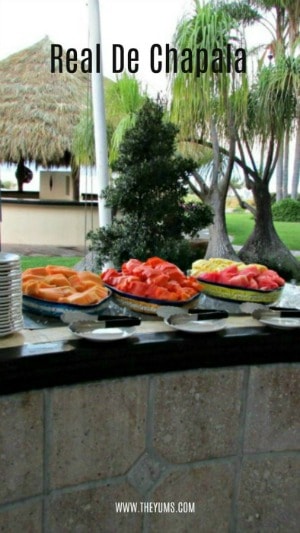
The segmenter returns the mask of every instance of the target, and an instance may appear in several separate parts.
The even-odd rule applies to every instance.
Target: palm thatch
[[[34,45],[10,56],[0,62],[0,114],[1,118],[0,129],[0,162],[13,163],[18,163],[21,158],[45,167],[65,165],[70,164],[72,148],[73,132],[82,112],[86,105],[89,92],[89,76],[79,69],[73,74],[67,72],[55,73],[50,73],[50,63],[51,41],[46,37]]]

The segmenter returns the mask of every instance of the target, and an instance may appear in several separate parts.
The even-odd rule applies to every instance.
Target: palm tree
[[[242,260],[261,262],[280,271],[286,277],[294,277],[300,280],[300,270],[298,262],[277,235],[272,219],[271,204],[271,196],[269,190],[269,185],[277,163],[282,139],[286,131],[290,129],[295,117],[296,88],[299,83],[299,62],[294,58],[287,58],[282,55],[281,59],[277,58],[276,64],[271,67],[263,67],[258,74],[256,82],[249,93],[249,100],[247,122],[240,127],[238,141],[241,158],[244,164],[246,187],[252,191],[254,197],[256,210],[254,230],[245,244],[239,254]],[[264,156],[259,166],[255,160],[253,149],[256,140],[260,144]],[[251,162],[246,164],[246,154]]]
[[[300,19],[300,2],[293,0],[250,0],[250,3],[256,11],[257,20],[266,27],[270,34],[271,41],[267,47],[274,61],[283,54],[287,57],[295,55],[297,45],[299,45]],[[288,172],[290,153],[290,131],[287,129],[281,141],[280,153],[278,161],[277,182],[277,200],[288,195]],[[300,96],[298,92],[295,122],[295,129],[296,133],[295,138],[294,161],[292,176],[291,191],[291,196],[296,199],[298,187],[300,171]],[[271,13],[273,16],[273,23],[266,15]]]
[[[291,197],[296,200],[298,196],[298,190],[300,174],[300,96],[297,103],[297,124],[295,144],[295,152],[293,169],[291,189]]]
[[[246,186],[252,190],[256,204],[255,228],[253,233],[243,248],[241,258],[249,261],[263,262],[274,268],[278,268],[288,276],[300,278],[299,264],[277,236],[272,220],[269,186],[278,158],[280,143],[285,131],[290,128],[295,115],[295,89],[297,85],[297,76],[298,62],[292,58],[284,58],[272,68],[263,67],[259,72],[254,84],[249,87],[246,74],[238,75],[233,71],[216,74],[210,69],[200,75],[182,73],[174,74],[173,89],[172,115],[180,124],[183,137],[211,147],[213,152],[213,169],[211,181],[208,185],[199,173],[194,173],[192,186],[194,191],[213,208],[215,215],[214,223],[210,229],[210,240],[206,257],[218,256],[231,257],[235,255],[227,235],[225,217],[225,201],[234,163],[240,165],[244,172]],[[187,48],[206,48],[211,56],[214,48],[224,49],[230,41],[234,47],[233,34],[240,37],[235,20],[228,10],[223,9],[217,4],[201,5],[196,1],[196,12],[191,18],[185,19],[179,24],[175,38],[176,47],[180,50]],[[257,141],[266,156],[258,166],[254,149]],[[225,155],[226,169],[222,164],[222,155]]]
[[[118,156],[119,147],[124,137],[125,132],[134,125],[136,118],[136,114],[141,107],[145,100],[145,94],[142,93],[140,84],[134,77],[124,73],[118,80],[117,82],[111,85],[107,92],[106,99],[107,119],[113,130],[110,140],[109,149],[109,161],[112,165]]]
[[[195,62],[193,72],[189,73],[181,72],[173,74],[171,118],[180,125],[182,138],[201,144],[207,139],[211,143],[213,162],[208,182],[201,170],[193,173],[189,180],[190,187],[204,202],[211,206],[214,212],[214,222],[209,228],[210,237],[206,257],[222,257],[237,258],[227,233],[225,215],[225,203],[235,158],[236,146],[235,119],[237,115],[243,114],[246,102],[245,96],[247,92],[246,78],[244,74],[237,76],[233,67],[228,73],[223,61],[228,51],[228,43],[232,45],[232,54],[230,60],[232,68],[237,39],[238,29],[231,15],[211,4],[200,6],[199,2],[195,2],[196,11],[192,17],[187,17],[179,23],[174,40],[177,50],[192,49],[196,56],[196,48],[203,49],[208,52],[208,71],[197,75]],[[214,72],[211,64],[214,58],[213,49],[220,49],[223,57],[220,64],[223,70],[222,74]],[[222,157],[221,146],[227,147],[227,158]]]
[[[141,106],[145,98],[141,91],[139,81],[125,73],[117,82],[106,85],[105,90],[106,116],[109,160],[111,166],[116,159],[118,153],[118,149],[126,130],[134,124],[137,111]],[[73,149],[78,163],[91,166],[95,164],[94,141],[94,132],[92,108],[91,102],[89,99],[85,110],[82,114],[74,136]]]

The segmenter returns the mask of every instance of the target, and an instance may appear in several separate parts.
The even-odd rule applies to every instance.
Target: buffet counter
[[[250,316],[229,316],[225,329],[217,332],[201,334],[191,334],[173,330],[160,319],[146,315],[130,338],[113,342],[97,342],[79,338],[65,325],[59,320],[51,317],[41,320],[33,315],[27,314],[29,327],[11,335],[0,339],[0,395],[51,386],[143,374],[211,367],[225,367],[236,365],[299,362],[299,349],[300,329],[283,330],[267,328]]]
[[[299,352],[300,330],[270,329],[250,316],[229,316],[226,329],[213,333],[191,334],[173,330],[157,317],[146,317],[130,338],[114,342],[97,342],[79,338],[57,320],[36,322],[29,316],[24,329],[0,340],[0,530],[52,533],[83,531],[123,533],[169,531],[180,533],[184,531],[215,532],[297,532],[300,524],[299,507]]]

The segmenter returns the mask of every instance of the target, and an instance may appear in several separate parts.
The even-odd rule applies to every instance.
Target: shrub
[[[134,126],[125,133],[114,168],[118,173],[112,185],[102,192],[106,202],[118,216],[114,218],[111,225],[89,233],[88,237],[91,241],[91,249],[97,253],[98,268],[110,260],[118,268],[125,261],[132,257],[143,260],[151,256],[156,255],[175,263],[183,269],[189,268],[194,252],[186,239],[195,235],[198,231],[213,222],[212,210],[203,204],[184,201],[188,191],[187,176],[197,165],[190,159],[184,158],[176,154],[175,140],[177,133],[177,127],[164,119],[162,106],[148,99],[138,113]]]
[[[273,204],[272,208],[273,218],[275,221],[294,222],[300,222],[300,202],[296,200],[290,198],[286,198]]]
[[[183,219],[183,229],[184,233],[192,237],[195,237],[201,229],[205,228],[213,222],[213,217],[211,208],[206,204],[199,202],[187,202],[183,204],[183,212],[184,210]]]
[[[102,228],[89,232],[88,237],[91,242],[91,249],[96,253],[96,269],[100,271],[106,261],[111,261],[116,269],[120,269],[122,264],[132,257],[137,258],[143,261],[152,256],[158,256],[177,265],[185,271],[191,268],[191,265],[195,260],[200,258],[199,249],[195,248],[192,242],[187,239],[179,239],[175,237],[169,237],[157,239],[153,239],[150,228],[147,227],[141,228],[133,217],[124,216],[122,219],[116,220],[108,227]]]
[[[4,181],[1,181],[0,179],[0,188],[6,189],[10,189],[15,188],[15,184],[12,182],[8,180]]]

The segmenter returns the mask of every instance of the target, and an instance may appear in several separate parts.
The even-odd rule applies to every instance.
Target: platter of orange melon
[[[86,312],[96,312],[107,306],[112,293],[104,284],[99,275],[89,271],[77,271],[66,266],[52,265],[48,265],[44,267],[27,268],[22,274],[23,310],[40,314],[54,316],[59,316],[69,310],[79,309]]]

